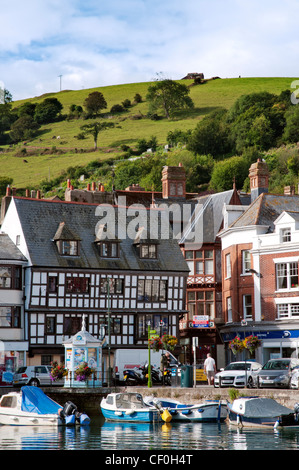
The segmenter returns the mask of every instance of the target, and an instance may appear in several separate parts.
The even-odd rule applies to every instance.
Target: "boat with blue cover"
[[[106,398],[103,398],[100,405],[102,413],[106,420],[110,421],[137,422],[145,422],[149,423],[161,420],[161,413],[156,407],[145,404],[141,394],[137,393],[128,393],[109,393]]]
[[[88,425],[90,421],[89,417],[84,413],[79,413],[76,406],[71,402],[67,402],[63,407],[47,396],[40,388],[33,386],[23,386],[20,392],[11,392],[2,396],[0,402],[0,424],[5,425],[36,425],[40,426],[47,425],[52,425],[56,426],[61,425]]]

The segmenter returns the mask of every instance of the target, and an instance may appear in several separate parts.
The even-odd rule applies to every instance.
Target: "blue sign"
[[[237,335],[241,340],[251,335],[251,334],[257,337],[261,340],[276,339],[299,339],[299,330],[289,330],[271,330],[247,331],[246,332],[242,331],[238,331],[227,333],[222,334],[223,341],[227,342],[233,340]]]

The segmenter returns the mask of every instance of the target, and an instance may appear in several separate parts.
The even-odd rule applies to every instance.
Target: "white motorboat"
[[[103,398],[100,405],[102,413],[106,420],[111,421],[138,422],[155,422],[161,420],[161,413],[156,407],[145,404],[141,394],[137,393],[112,393],[108,394],[106,398]]]
[[[61,406],[46,395],[42,390],[37,387],[31,386],[23,386],[20,392],[11,392],[2,396],[0,400],[0,424],[5,425],[31,425],[42,426],[74,425],[76,424],[85,425],[89,424],[90,420],[88,416],[83,413],[79,413],[76,406],[72,402],[67,402],[64,407]]]
[[[242,397],[233,401],[233,404],[228,403],[228,409],[229,423],[241,427],[266,427],[270,428],[291,427],[299,428],[299,408],[296,404],[293,410],[282,405],[270,398],[254,397]]]
[[[197,422],[223,422],[227,417],[227,403],[220,400],[206,400],[197,404],[184,404],[178,401],[168,398],[163,398],[145,397],[144,399],[145,403],[151,406],[161,407],[162,408],[170,413],[172,418],[172,422],[182,421]]]

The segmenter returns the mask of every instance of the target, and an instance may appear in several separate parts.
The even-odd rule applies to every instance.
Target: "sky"
[[[152,81],[161,73],[165,78],[180,79],[190,72],[204,73],[206,79],[217,75],[222,78],[247,77],[298,77],[299,34],[298,30],[299,0],[92,0],[0,0],[0,87],[8,89],[15,100],[31,98],[45,93],[63,90],[76,90],[118,84]]]

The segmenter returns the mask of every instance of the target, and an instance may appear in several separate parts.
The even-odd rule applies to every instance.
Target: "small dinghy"
[[[235,400],[232,404],[228,403],[228,409],[229,423],[235,425],[242,427],[270,427],[274,428],[287,427],[299,427],[299,405],[295,405],[293,410],[280,404],[273,399],[257,397],[243,397]]]
[[[39,426],[48,425],[54,426],[63,425],[77,425],[75,424],[85,425],[89,424],[90,420],[86,414],[78,412],[76,406],[71,402],[67,402],[63,407],[44,394],[42,390],[37,387],[31,386],[23,386],[20,392],[12,392],[2,396],[0,402],[0,424],[5,425],[35,425]]]
[[[227,404],[228,403],[216,400],[208,400],[192,405],[184,404],[178,401],[167,398],[161,398],[145,397],[144,399],[145,403],[151,406],[155,406],[159,409],[160,408],[168,411],[172,417],[171,421],[174,422],[180,421],[199,422],[223,422],[227,417]]]
[[[154,422],[160,420],[160,411],[155,407],[145,404],[141,394],[137,393],[112,393],[107,395],[107,397],[102,399],[101,404],[101,411],[106,420],[111,421],[138,422]]]

